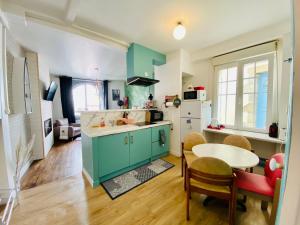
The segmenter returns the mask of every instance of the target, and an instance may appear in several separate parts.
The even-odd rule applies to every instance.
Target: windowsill
[[[285,144],[285,141],[277,138],[273,138],[268,136],[268,134],[262,133],[253,132],[249,131],[244,131],[232,129],[225,128],[220,130],[213,129],[209,128],[205,128],[204,130],[205,132],[220,133],[218,134],[240,135],[246,137],[250,139],[254,139],[256,140],[268,142],[280,144]]]

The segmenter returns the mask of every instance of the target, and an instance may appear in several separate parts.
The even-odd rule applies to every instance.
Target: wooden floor
[[[102,187],[92,188],[86,180],[80,173],[74,176],[62,179],[33,188],[21,191],[20,196],[20,203],[16,208],[13,214],[11,225],[61,225],[65,224],[76,225],[82,224],[83,225],[124,225],[172,225],[187,224],[210,225],[227,225],[227,207],[223,204],[215,204],[208,207],[203,207],[202,204],[204,197],[197,194],[192,194],[190,221],[186,223],[185,216],[185,192],[183,191],[182,180],[180,173],[180,160],[173,156],[169,156],[164,159],[176,165],[173,168],[145,183],[116,199],[112,201]],[[236,225],[267,225],[267,214],[260,211],[260,202],[253,199],[249,198],[247,202],[248,211],[246,213],[238,212],[236,218]],[[55,153],[63,155],[68,153],[62,153],[63,150],[57,150],[50,153],[55,162],[63,162],[55,156]],[[67,148],[78,148],[79,143],[74,142],[60,148],[66,151],[71,151]],[[37,179],[40,185],[40,180],[47,181],[51,180],[50,177],[56,177],[46,175],[47,179]],[[49,162],[45,163],[51,168],[59,169]],[[65,166],[69,167],[68,163],[62,163],[61,167]],[[67,171],[66,167],[61,170]]]
[[[49,152],[46,158],[42,160],[37,161],[32,164],[28,171],[23,177],[21,183],[21,190],[31,188],[39,185],[44,184],[79,174],[82,170],[81,147],[81,141],[72,141],[72,142],[56,144]]]

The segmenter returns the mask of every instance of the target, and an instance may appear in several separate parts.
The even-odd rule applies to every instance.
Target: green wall
[[[127,77],[138,76],[145,77],[146,73],[148,74],[148,78],[155,78],[154,71],[154,65],[161,65],[166,63],[166,55],[160,53],[133,42],[128,49],[127,56]],[[136,86],[132,86],[128,85],[125,90],[126,94],[129,98],[129,109],[133,106],[143,106],[148,97],[150,93],[154,94],[154,85],[148,87]]]

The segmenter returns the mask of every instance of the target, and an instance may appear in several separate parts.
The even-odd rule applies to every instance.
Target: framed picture
[[[118,89],[112,89],[112,97],[113,101],[117,101],[120,100],[120,90]]]

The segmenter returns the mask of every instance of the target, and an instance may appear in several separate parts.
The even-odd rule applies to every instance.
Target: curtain
[[[74,107],[72,89],[72,78],[70,77],[69,77],[64,76],[60,77],[60,83],[61,99],[63,115],[63,117],[68,119],[69,123],[75,123],[75,118]]]
[[[108,100],[108,80],[104,80],[103,83],[103,97],[104,109],[109,109]]]

